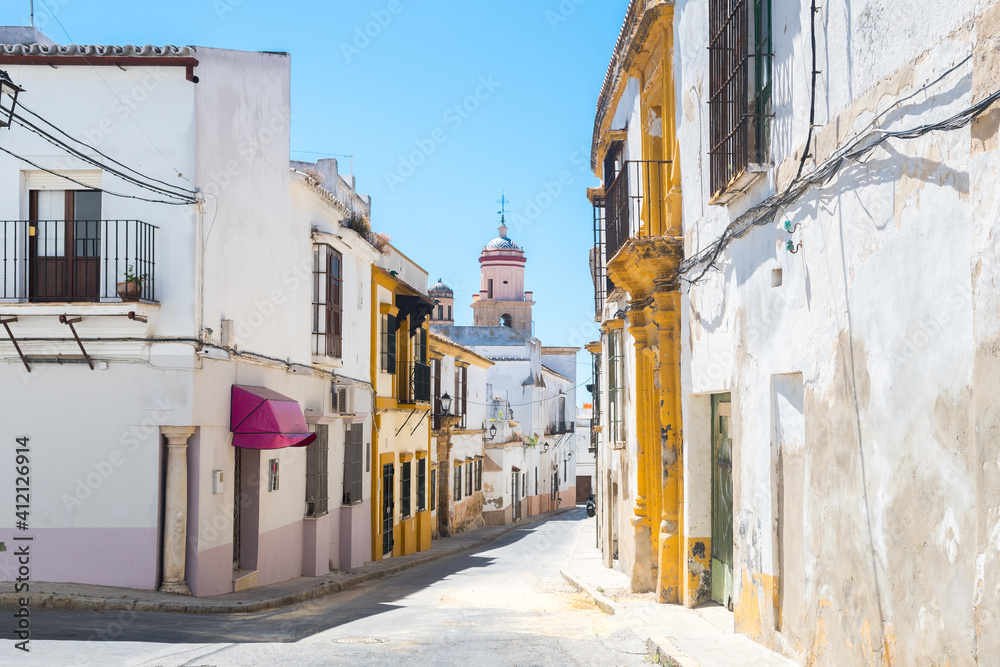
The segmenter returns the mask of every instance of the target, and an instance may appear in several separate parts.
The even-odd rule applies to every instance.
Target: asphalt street
[[[559,573],[582,527],[594,531],[582,508],[544,521],[521,528],[478,550],[451,556],[324,598],[268,612],[230,615],[193,615],[170,613],[39,611],[32,612],[30,655],[14,649],[14,640],[0,639],[0,664],[35,665],[253,666],[257,665],[406,664],[467,665],[474,659],[477,665],[628,665],[647,663],[645,645],[615,617],[602,614],[587,597],[569,586]]]

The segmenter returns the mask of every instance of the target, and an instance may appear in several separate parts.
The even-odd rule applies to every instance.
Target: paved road
[[[264,665],[391,664],[519,665],[630,665],[647,663],[644,644],[613,616],[604,615],[563,580],[559,571],[573,546],[585,515],[581,509],[515,531],[481,549],[446,558],[324,598],[273,611],[241,615],[190,615],[166,613],[39,611],[32,614],[30,655],[15,650],[12,641],[0,639],[0,664],[192,666]]]

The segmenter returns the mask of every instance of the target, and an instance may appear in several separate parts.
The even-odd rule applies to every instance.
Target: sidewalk
[[[562,569],[562,576],[577,589],[588,594],[605,613],[613,614],[625,622],[646,644],[651,656],[658,657],[662,664],[684,667],[731,667],[735,666],[788,667],[796,664],[733,630],[733,614],[720,605],[708,605],[695,609],[656,603],[654,593],[639,594],[629,593],[629,578],[621,572],[607,568],[602,563],[600,551],[594,547],[595,519],[586,519],[581,527],[572,554]]]
[[[359,568],[345,571],[333,571],[321,577],[303,577],[233,593],[201,598],[175,594],[116,587],[81,584],[35,582],[31,584],[30,600],[32,608],[114,611],[172,612],[198,614],[223,614],[256,612],[273,609],[317,598],[454,554],[477,548],[513,531],[549,518],[573,508],[568,508],[547,513],[505,526],[490,526],[466,532],[444,539],[432,540],[430,550],[368,563]],[[14,582],[0,582],[0,607],[16,607],[18,598],[25,595],[14,593]]]

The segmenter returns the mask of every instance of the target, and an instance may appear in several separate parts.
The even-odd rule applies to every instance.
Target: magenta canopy
[[[303,413],[297,401],[264,387],[232,385],[231,430],[234,434],[232,446],[260,450],[278,449],[293,446],[299,447],[308,445],[316,439],[316,434],[309,432]]]

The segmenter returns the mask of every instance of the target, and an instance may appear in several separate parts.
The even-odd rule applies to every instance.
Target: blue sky
[[[359,190],[373,196],[373,228],[390,235],[395,246],[429,271],[432,283],[440,276],[456,291],[456,323],[471,324],[471,296],[479,287],[478,253],[496,233],[501,189],[509,200],[508,234],[527,251],[526,289],[534,290],[536,334],[546,345],[580,345],[597,337],[587,256],[592,240],[592,212],[584,191],[596,183],[588,167],[596,101],[628,0],[513,0],[459,1],[369,0],[285,3],[245,0],[35,0],[36,25],[56,42],[102,44],[188,44],[258,51],[288,51],[292,62],[292,150],[294,159],[339,158],[342,173],[348,171],[352,154]],[[0,13],[4,25],[27,25],[29,0],[7,0]],[[589,354],[580,354],[577,381],[589,378]],[[579,391],[578,403],[590,398]]]

